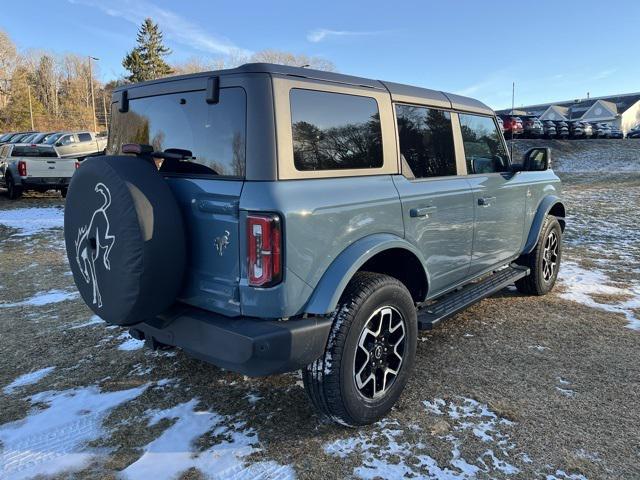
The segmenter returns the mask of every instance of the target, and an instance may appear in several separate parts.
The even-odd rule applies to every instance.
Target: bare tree
[[[17,51],[15,46],[7,34],[2,30],[0,30],[0,108],[6,107],[7,97],[10,87],[10,80],[17,63]]]

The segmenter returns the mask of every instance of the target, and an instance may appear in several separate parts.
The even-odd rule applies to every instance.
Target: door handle
[[[430,213],[434,213],[437,209],[437,207],[433,206],[425,206],[427,207],[414,208],[410,209],[410,217],[414,218],[423,217],[428,217]]]
[[[496,199],[496,197],[485,197],[481,198],[478,198],[478,205],[481,206],[487,207],[491,205]]]

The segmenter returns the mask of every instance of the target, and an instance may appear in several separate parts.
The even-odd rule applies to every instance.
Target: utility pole
[[[94,90],[93,86],[92,67],[92,60],[99,60],[97,57],[88,56],[89,67],[90,85],[90,89],[92,105],[92,112],[94,127],[94,132],[97,132],[97,123],[95,111],[95,107]]]
[[[30,115],[31,125],[31,129],[35,131],[34,122],[32,106],[31,95],[30,85],[27,85],[28,89],[28,96]]]
[[[102,97],[103,103],[104,118],[106,130],[108,131],[109,126],[108,123],[108,116],[106,106],[106,102],[104,94]]]

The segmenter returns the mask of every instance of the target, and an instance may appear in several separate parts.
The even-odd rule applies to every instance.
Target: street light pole
[[[97,57],[88,56],[89,67],[90,83],[90,89],[92,104],[92,112],[94,127],[94,132],[97,132],[97,123],[95,111],[95,105],[94,92],[92,72],[92,60],[99,60]]]
[[[31,92],[30,85],[27,85],[28,89],[28,96],[29,106],[31,125],[31,129],[32,131],[35,130],[34,124],[33,113],[31,96]]]

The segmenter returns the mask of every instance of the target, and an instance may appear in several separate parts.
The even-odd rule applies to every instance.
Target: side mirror
[[[529,149],[524,155],[523,160],[522,170],[527,171],[543,171],[551,168],[551,149],[549,148],[538,147]]]
[[[61,141],[57,141],[55,144],[55,146],[59,147],[63,145]]]

